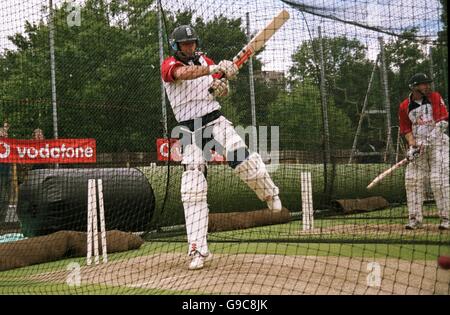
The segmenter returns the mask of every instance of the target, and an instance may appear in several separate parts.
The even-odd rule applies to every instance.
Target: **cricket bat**
[[[371,189],[372,188],[397,169],[408,163],[408,162],[407,158],[405,158],[388,169],[376,177],[367,187],[367,189]]]
[[[267,42],[284,24],[290,17],[288,12],[284,8],[278,15],[274,17],[271,21],[264,29],[260,30],[254,38],[250,40],[233,59],[232,61],[236,66],[239,69],[257,52],[263,47],[264,47]],[[209,91],[211,93],[214,91],[210,88]]]
[[[251,57],[264,46],[267,42],[284,24],[290,17],[288,11],[282,10],[278,15],[274,17],[270,23],[263,29],[244,47],[241,50],[233,59],[233,63],[240,69],[249,59]]]

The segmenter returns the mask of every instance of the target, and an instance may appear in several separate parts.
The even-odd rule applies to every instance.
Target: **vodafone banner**
[[[27,140],[0,138],[0,163],[8,163],[31,164],[39,163],[42,164],[54,164],[58,163],[63,164],[92,163],[96,163],[96,139],[68,139],[46,140]]]
[[[179,141],[180,140],[171,138],[172,139],[158,138],[156,142],[157,150],[157,155],[158,161],[168,161],[170,158],[170,161],[176,161],[178,162],[182,160],[181,150],[181,146]],[[170,148],[170,153],[169,150],[169,146]]]
[[[169,161],[167,160],[178,162],[182,161],[181,144],[179,140],[174,138],[167,139],[165,138],[159,138],[156,140],[157,154],[158,161]],[[226,162],[225,157],[212,150],[211,151],[211,160],[207,162],[216,163],[222,163]],[[170,152],[168,151],[170,146]]]

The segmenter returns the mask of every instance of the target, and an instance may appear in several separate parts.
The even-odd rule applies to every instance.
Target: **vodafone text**
[[[50,148],[48,143],[45,146],[39,149],[32,147],[16,147],[19,158],[31,158],[31,159],[39,157],[40,158],[56,158],[54,159],[63,158],[90,158],[93,156],[94,152],[93,148],[88,146],[86,147],[75,147],[67,146],[64,144],[58,147],[54,147]]]

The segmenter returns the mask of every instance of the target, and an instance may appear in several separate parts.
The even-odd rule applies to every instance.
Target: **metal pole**
[[[372,84],[378,61],[379,57],[378,55],[377,57],[374,64],[374,65],[369,82],[367,90],[365,96],[361,113],[361,116],[359,120],[357,129],[353,143],[349,161],[349,163],[352,163],[354,155],[356,151],[357,142],[362,126],[362,122],[366,114],[367,113],[365,113],[368,101],[368,95],[371,89]]]
[[[160,75],[161,94],[161,98],[162,118],[164,137],[168,139],[168,125],[167,118],[166,101],[166,97],[164,85],[163,81],[161,76]],[[159,49],[160,65],[161,65],[164,59],[163,42],[162,19],[162,7],[160,2],[159,1],[158,20],[158,31],[159,45]]]
[[[386,115],[387,133],[386,147],[385,156],[385,161],[387,161],[387,157],[388,153],[391,161],[393,157],[392,151],[393,149],[392,141],[391,120],[391,109],[389,96],[388,81],[386,66],[384,46],[384,42],[382,37],[379,37],[380,48],[381,62],[381,78],[383,87],[385,102]]]
[[[445,96],[445,100],[448,104],[448,79],[447,75],[448,75],[447,71],[448,61],[448,48],[446,44],[445,46],[441,46],[440,52],[441,50],[441,56],[442,64],[441,68],[443,72],[444,91],[443,92]]]
[[[325,70],[324,53],[322,35],[321,31],[321,27],[319,25],[318,30],[319,41],[320,59],[320,89],[322,108],[323,127],[324,133],[324,139],[323,143],[324,149],[324,191],[327,199],[331,198],[333,186],[334,174],[329,174],[332,176],[328,176],[328,166],[331,162],[331,157],[329,135],[328,111],[327,108],[326,85]],[[332,165],[332,171],[335,172],[335,165]]]
[[[398,163],[399,161],[399,151],[401,138],[400,137],[400,127],[398,126],[396,126],[397,130],[397,138],[396,147],[395,162]]]
[[[253,63],[253,59],[254,58],[250,57],[249,62],[249,78],[250,96],[251,112],[252,122],[252,126],[254,126],[253,133],[253,143],[256,147],[257,145],[257,141],[256,122],[256,118],[255,97],[254,82]],[[250,27],[250,23],[249,12],[247,12],[246,15],[246,20],[247,38],[249,42],[251,38]]]
[[[58,140],[58,124],[57,111],[56,90],[56,85],[55,64],[55,60],[54,37],[54,32],[53,9],[53,5],[52,0],[49,0],[49,35],[50,55],[51,77],[52,104],[53,112],[53,126],[54,138]]]
[[[431,87],[433,91],[435,89],[435,85],[436,79],[434,75],[433,64],[432,47],[431,43],[428,48],[429,66],[429,73],[430,77],[434,80],[431,84]],[[432,200],[433,198],[432,190],[430,180],[427,176],[424,180],[425,194],[425,200],[428,201]]]
[[[436,79],[434,75],[433,64],[432,47],[432,45],[430,45],[429,48],[429,69],[430,73],[429,74],[432,79],[435,80]],[[434,91],[435,87],[435,81],[433,81],[431,84],[431,87]]]
[[[324,55],[322,37],[321,28],[319,25],[318,30],[319,37],[320,55],[320,74],[321,78],[320,87],[322,106],[323,119],[324,133],[324,142],[325,150],[326,164],[330,163],[331,159],[330,149],[329,134],[328,112],[327,109],[326,86],[325,72],[324,65]]]

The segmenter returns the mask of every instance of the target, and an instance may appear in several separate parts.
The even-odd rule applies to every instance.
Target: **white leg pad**
[[[254,152],[245,160],[235,168],[235,171],[239,176],[256,194],[261,201],[266,201],[271,199],[279,194],[279,190],[272,180],[269,174],[263,161],[258,153]]]
[[[426,161],[422,155],[415,161],[409,164],[406,169],[405,176],[405,184],[408,210],[410,219],[414,219],[418,221],[422,222],[423,218],[422,209],[424,198],[424,168]]]
[[[238,149],[247,147],[245,143],[241,137],[234,128],[232,123],[224,117],[222,115],[218,120],[214,122],[212,129],[212,135],[217,142],[224,148],[225,152],[219,152],[225,155],[227,151],[228,152],[232,152]]]
[[[197,251],[204,256],[208,254],[207,240],[208,224],[207,186],[207,181],[202,172],[198,170],[188,170],[183,172],[181,184],[181,197],[184,209],[186,224],[187,236],[189,244],[189,254],[193,254]]]
[[[202,150],[195,144],[189,144],[185,146],[182,159],[182,164],[192,166],[197,168],[199,165],[203,165],[205,164],[205,160],[203,156]]]
[[[430,182],[436,204],[439,211],[440,217],[443,219],[449,219],[450,200],[449,165],[449,151],[448,138],[445,134],[445,137],[442,142],[433,147],[431,154],[431,167]]]

